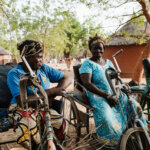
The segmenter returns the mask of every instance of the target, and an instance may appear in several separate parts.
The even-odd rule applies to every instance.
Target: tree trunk
[[[143,70],[142,59],[145,58],[150,57],[150,39],[147,43],[147,44],[142,53],[138,60],[135,70],[133,77],[133,80],[137,81],[139,84],[141,83],[144,70],[143,72]]]
[[[71,68],[69,67],[71,67],[72,59],[70,56],[70,51],[68,52],[64,51],[65,62],[67,66],[67,67],[70,71]]]
[[[42,46],[43,50],[43,58],[45,58],[45,46],[46,42],[47,32],[48,27],[46,27],[44,34]]]
[[[150,23],[150,13],[149,8],[150,0],[149,1],[143,0],[137,0],[141,6],[142,8],[143,13],[147,21]]]
[[[65,51],[64,52],[64,56],[65,58],[69,58],[70,56],[70,50],[69,52]]]
[[[145,58],[150,57],[150,39],[147,43],[146,47],[144,48],[143,52],[139,58],[137,63],[135,71],[133,76],[133,80],[135,80],[139,83],[141,83],[142,78],[143,74],[143,70],[142,59]],[[137,0],[137,3],[138,1],[140,5],[141,5],[143,13],[145,17],[148,22],[149,24],[150,22],[150,15],[148,5],[149,7],[150,0],[146,2],[145,0]]]

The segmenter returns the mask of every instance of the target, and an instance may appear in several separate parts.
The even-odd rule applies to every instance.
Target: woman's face
[[[43,63],[43,52],[39,52],[41,53],[38,53],[34,55],[30,56],[26,58],[29,64],[33,70],[37,70],[41,68]]]
[[[98,57],[102,57],[102,55],[104,52],[104,47],[102,43],[98,43],[94,45],[91,50],[92,56],[96,58]]]

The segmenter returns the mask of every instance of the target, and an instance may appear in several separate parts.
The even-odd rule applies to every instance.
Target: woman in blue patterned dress
[[[85,60],[81,66],[80,70],[80,74],[81,80],[83,84],[88,91],[88,96],[90,100],[92,107],[94,107],[94,113],[93,111],[95,121],[96,129],[97,134],[100,141],[108,145],[113,146],[117,144],[121,137],[122,133],[126,127],[126,124],[128,120],[127,112],[127,110],[129,114],[131,114],[130,107],[127,96],[122,92],[122,94],[121,92],[118,100],[117,97],[112,95],[113,93],[110,87],[106,77],[105,74],[105,70],[108,68],[114,68],[114,66],[110,60],[106,59],[106,60],[102,58],[102,53],[103,55],[105,43],[104,42],[101,38],[96,35],[96,36],[90,39],[89,42],[89,48],[92,54],[91,58]],[[146,127],[146,121],[141,111],[139,115]],[[136,109],[138,104],[139,107],[140,107],[138,103],[133,100],[132,100],[135,105]],[[118,101],[120,101],[123,113],[124,114],[122,114]]]

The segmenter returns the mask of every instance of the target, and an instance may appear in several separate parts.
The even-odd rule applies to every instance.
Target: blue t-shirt
[[[45,91],[46,90],[50,88],[50,82],[55,83],[56,83],[63,78],[64,73],[58,70],[56,70],[53,68],[52,68],[45,64],[43,64],[41,68],[37,70],[36,74],[41,81],[42,87],[43,87]],[[25,73],[23,69],[21,64],[18,64],[18,66],[9,71],[7,79],[7,83],[13,97],[11,101],[11,103],[17,103],[17,101],[15,97],[19,96],[20,95],[19,88],[19,81],[20,79]],[[27,91],[28,95],[29,95],[33,94],[32,90],[29,88],[27,88]]]

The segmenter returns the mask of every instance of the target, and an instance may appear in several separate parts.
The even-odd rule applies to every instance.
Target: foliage
[[[125,0],[120,1],[118,0],[114,1],[110,0],[105,1],[103,0],[92,0],[94,1],[86,0],[63,0],[65,1],[60,0],[59,6],[54,9],[52,4],[53,0],[38,0],[38,2],[35,0],[29,1],[31,0],[21,0],[23,1],[15,0],[1,0],[0,7],[0,39],[1,37],[0,45],[4,46],[4,48],[8,48],[15,55],[19,55],[15,49],[17,43],[25,39],[33,39],[39,41],[42,45],[45,51],[45,55],[53,57],[63,57],[64,51],[66,55],[77,55],[78,53],[87,49],[87,43],[89,36],[93,36],[96,32],[102,36],[104,36],[101,24],[96,24],[96,19],[94,22],[92,18],[96,18],[99,16],[92,16],[88,18],[81,24],[76,17],[75,12],[73,8],[73,5],[81,3],[85,5],[90,8],[94,8],[98,11],[102,10],[110,12],[108,19],[111,18],[111,19],[119,22],[119,27],[125,24],[123,18],[127,17],[131,19],[131,22],[136,19],[137,19],[138,26],[143,26],[142,22],[144,17],[141,17],[142,12],[141,7],[138,3],[138,1],[129,1],[128,3],[136,4],[134,13],[128,13],[126,10],[127,6],[128,6]],[[116,15],[115,12],[119,7],[123,7],[124,11],[122,12],[125,14]],[[128,33],[124,33],[126,38],[127,38],[131,35]],[[64,8],[66,4],[68,9]],[[140,42],[144,42],[143,38]],[[123,5],[126,5],[124,8]],[[114,14],[116,17],[112,15]]]
[[[89,20],[87,20],[82,24],[77,20],[73,12],[69,11],[64,11],[64,8],[57,7],[59,8],[52,9],[51,0],[39,0],[38,3],[34,0],[30,1],[31,0],[21,0],[23,1],[15,0],[5,0],[7,1],[2,0],[0,4],[0,24],[1,22],[0,28],[1,38],[0,45],[9,50],[14,54],[12,55],[18,56],[18,52],[16,50],[16,43],[26,39],[31,39],[39,41],[42,45],[46,56],[57,57],[62,57],[65,51],[68,55],[77,55],[79,51],[82,51],[87,48],[87,41],[89,34],[95,34],[95,32],[99,32],[100,26],[95,27],[91,24]]]
[[[84,4],[88,6],[93,7],[98,10],[99,7],[99,11],[103,10],[108,12],[108,15],[107,20],[109,20],[111,24],[111,22],[117,22],[118,24],[118,28],[117,26],[116,30],[113,35],[123,26],[127,23],[132,22],[130,23],[136,22],[137,26],[139,27],[143,27],[143,23],[145,22],[149,22],[150,25],[150,1],[148,0],[132,0],[128,1],[124,0],[114,0],[116,1],[110,0],[93,0],[92,3],[88,3],[91,1],[87,0],[74,0],[74,1],[83,3]],[[145,42],[145,39],[143,39],[144,35],[142,35],[140,40],[140,44],[142,44],[142,41]],[[124,36],[127,37],[130,35],[127,33],[123,33],[126,34],[128,34]],[[136,40],[134,38],[133,36],[133,40]],[[135,32],[138,33],[138,31]],[[129,8],[130,6],[130,10]],[[131,8],[132,6],[132,10]]]

